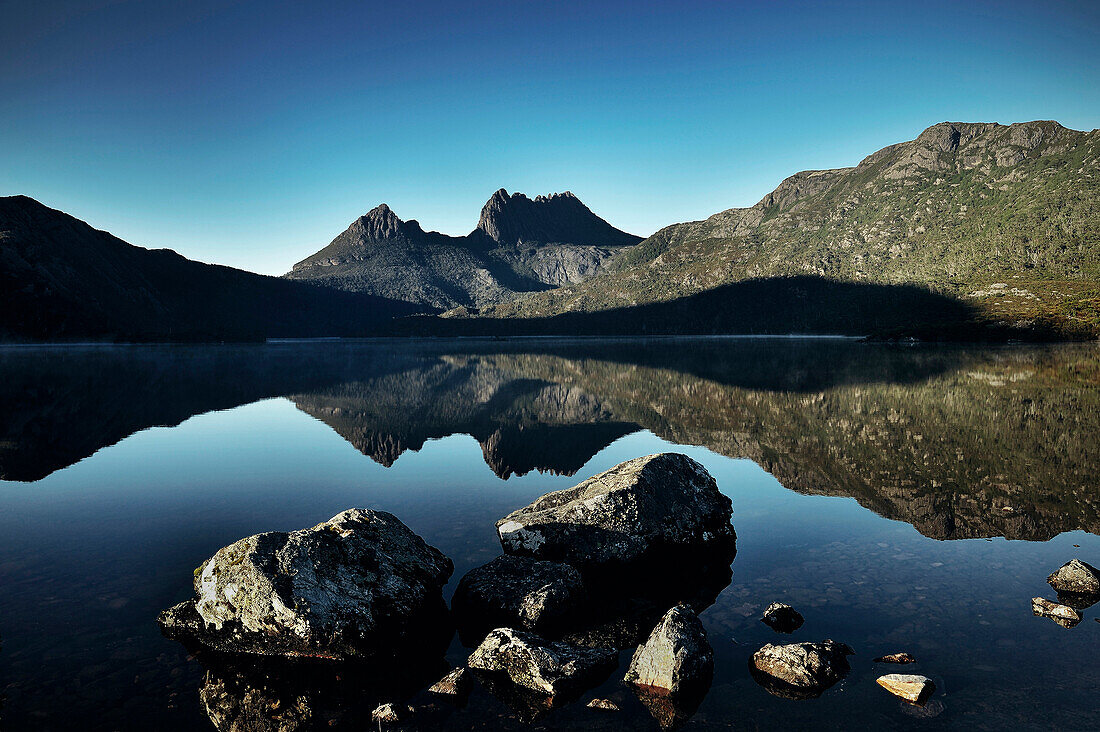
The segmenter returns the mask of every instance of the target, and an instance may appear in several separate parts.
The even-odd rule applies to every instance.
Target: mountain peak
[[[596,215],[571,192],[539,195],[532,199],[519,192],[509,193],[502,187],[493,194],[482,209],[477,227],[471,236],[480,235],[501,246],[518,246],[523,244],[580,243],[607,246],[636,244],[640,239],[615,228]]]

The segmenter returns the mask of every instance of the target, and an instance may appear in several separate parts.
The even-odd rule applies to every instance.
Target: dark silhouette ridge
[[[920,286],[843,282],[819,277],[801,276],[735,282],[679,299],[592,312],[570,312],[543,318],[464,318],[417,316],[396,320],[393,325],[397,333],[427,335],[623,335],[814,334],[895,336],[911,332],[941,336],[945,340],[1002,340],[1013,331],[983,326],[975,322],[976,311],[967,303]],[[1031,333],[1032,339],[1044,335]]]
[[[254,341],[272,337],[371,335],[392,317],[418,311],[407,304],[363,294],[338,292],[317,286],[189,260],[169,249],[150,250],[137,247],[25,196],[0,197],[0,340],[209,341]]]

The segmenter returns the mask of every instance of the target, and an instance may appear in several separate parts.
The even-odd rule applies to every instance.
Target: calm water
[[[454,560],[456,579],[501,552],[493,531],[496,519],[542,495],[639,455],[675,449],[702,461],[733,501],[738,544],[731,582],[701,615],[717,657],[714,684],[687,728],[866,727],[1100,729],[1100,604],[1071,630],[1030,614],[1031,596],[1055,597],[1045,576],[1073,556],[1100,565],[1100,353],[1094,345],[1030,348],[892,347],[833,341],[660,340],[597,342],[478,342],[282,344],[252,347],[4,348],[0,357],[0,729],[296,729],[292,705],[323,727],[356,704],[374,706],[370,689],[288,686],[247,671],[208,670],[157,631],[156,613],[190,596],[192,569],[223,545],[256,532],[307,527],[355,505],[390,511]],[[760,645],[782,639],[758,620],[772,600],[791,602],[807,619],[791,640],[838,639],[856,649],[850,676],[816,700],[794,701],[773,697],[750,678],[747,660]],[[630,652],[603,686],[534,722],[538,728],[657,728],[645,710],[619,682]],[[432,725],[452,729],[525,727],[506,703],[479,688],[464,709],[439,708]],[[934,678],[938,692],[924,709],[909,708],[875,685],[878,673],[917,672]],[[914,667],[875,667],[873,657],[904,649],[920,659]],[[623,707],[619,714],[586,709],[591,696],[609,696]],[[457,665],[468,652],[455,638],[446,658]]]

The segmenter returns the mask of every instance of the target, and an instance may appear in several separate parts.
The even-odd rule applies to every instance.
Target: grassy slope
[[[675,299],[744,279],[808,275],[848,282],[917,284],[975,305],[977,321],[1002,322],[1025,329],[1043,324],[1071,337],[1095,337],[1100,328],[1100,132],[1075,132],[1048,121],[1015,125],[955,125],[961,139],[952,144],[950,125],[936,125],[916,140],[883,149],[853,168],[797,174],[751,209],[732,209],[705,220],[666,227],[624,256],[613,271],[574,286],[556,289],[482,311],[485,316],[509,318],[545,317],[567,312],[589,312]]]

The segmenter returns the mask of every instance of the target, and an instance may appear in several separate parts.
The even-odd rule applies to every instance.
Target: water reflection
[[[673,443],[702,445],[722,455],[753,459],[789,489],[808,494],[851,496],[880,515],[908,522],[928,537],[943,539],[1001,536],[1039,541],[1074,528],[1100,533],[1100,505],[1094,488],[1100,462],[1100,373],[1095,346],[985,349],[877,346],[847,342],[695,341],[592,343],[563,342],[322,344],[257,347],[184,348],[8,349],[0,352],[0,479],[34,481],[148,426],[176,424],[195,414],[284,395],[302,411],[325,423],[363,453],[386,467],[431,439],[467,433],[479,441],[486,462],[501,479],[535,470],[570,475],[617,438],[643,428]]]

